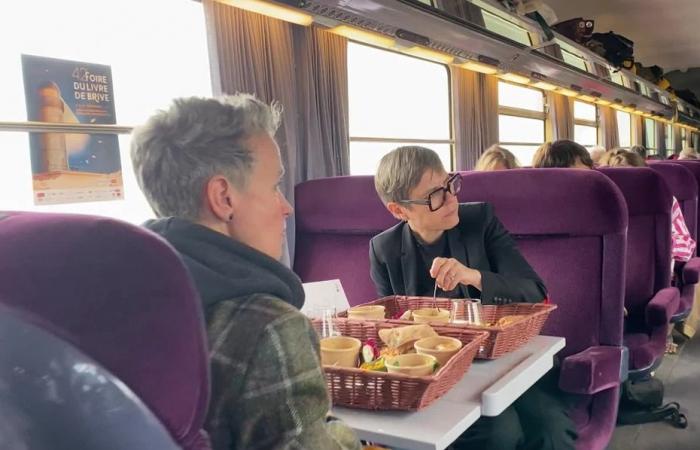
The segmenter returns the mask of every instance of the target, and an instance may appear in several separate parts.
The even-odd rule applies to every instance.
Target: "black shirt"
[[[417,291],[419,296],[433,297],[435,285],[435,279],[430,276],[430,269],[435,258],[440,257],[449,258],[450,256],[447,233],[443,233],[439,239],[433,243],[429,244],[425,243],[417,234],[412,231],[413,238],[416,244],[417,250],[416,262],[418,268]],[[437,297],[451,298],[460,296],[459,289],[455,289],[446,293],[438,286],[437,293]]]

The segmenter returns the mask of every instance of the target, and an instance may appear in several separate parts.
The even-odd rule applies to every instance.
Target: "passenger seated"
[[[506,304],[514,302],[540,302],[546,298],[546,289],[543,282],[519,252],[513,240],[487,203],[459,204],[456,196],[461,186],[461,175],[447,173],[435,151],[420,147],[400,147],[385,155],[380,162],[375,179],[377,193],[393,216],[402,222],[372,238],[370,245],[371,276],[380,295],[433,296],[435,286],[439,287],[437,295],[441,297],[478,298],[485,304]],[[547,376],[525,393],[499,416],[480,418],[454,445],[455,449],[573,449],[576,433],[556,384],[556,377]]]
[[[674,261],[688,261],[692,256],[696,246],[696,243],[690,234],[678,202],[674,195],[672,206],[672,256]],[[622,149],[615,149],[605,154],[601,160],[601,166],[620,167],[646,167],[647,163],[639,154]]]
[[[695,160],[700,159],[699,155],[698,154],[693,147],[685,147],[680,153],[678,159],[681,160]]]
[[[477,162],[474,171],[495,171],[512,169],[521,167],[519,163],[513,154],[508,150],[497,145],[492,145],[483,153]]]
[[[568,140],[556,140],[558,141],[544,143],[537,149],[533,157],[532,166],[535,168],[568,168],[593,169],[593,161],[589,152],[581,145],[575,142]]]
[[[605,154],[606,150],[604,147],[600,146],[596,146],[592,147],[589,153],[594,166],[598,166],[600,158]]]
[[[630,147],[629,151],[638,155],[644,160],[648,159],[648,152],[647,148],[641,145],[634,145]]]
[[[341,422],[328,417],[330,403],[320,362],[318,337],[310,322],[299,310],[304,302],[304,292],[297,276],[278,261],[282,254],[285,221],[293,210],[278,188],[284,174],[278,146],[273,137],[280,123],[280,111],[275,105],[269,106],[249,95],[237,94],[216,99],[194,98],[177,99],[168,110],[158,112],[132,134],[131,157],[139,185],[158,218],[145,225],[169,241],[180,254],[188,267],[202,299],[206,318],[212,379],[211,399],[205,427],[210,435],[214,449],[274,448],[359,449],[360,444],[353,432]]]

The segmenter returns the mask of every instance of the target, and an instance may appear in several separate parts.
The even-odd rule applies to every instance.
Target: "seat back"
[[[646,305],[659,290],[670,286],[671,278],[671,215],[672,197],[668,186],[659,172],[649,168],[607,167],[598,170],[617,184],[625,199],[629,216],[629,226],[627,238],[627,261],[625,297],[625,304],[631,319],[644,317]]]
[[[699,197],[700,195],[700,161],[694,160],[668,160],[663,163],[668,164],[673,164],[680,165],[684,167],[690,171],[693,175],[699,187]],[[700,206],[697,209],[697,214],[695,219],[696,234],[699,223],[700,225]],[[688,224],[688,216],[690,213],[686,214],[684,209],[684,218]],[[697,234],[693,235],[693,237],[697,242]]]
[[[362,303],[378,298],[376,289],[370,277],[369,258],[369,242],[372,237],[397,223],[396,219],[388,212],[376,193],[372,176],[350,176],[311,180],[296,186],[295,195],[296,242],[294,270],[304,282],[318,281],[339,278],[351,305]]]
[[[0,305],[0,449],[62,450],[85,449],[120,450],[127,449],[176,450],[180,449],[164,426],[131,390],[94,360],[54,334],[48,332],[39,325],[42,321],[29,313],[19,314]]]
[[[206,435],[202,430],[208,399],[208,365],[201,305],[188,273],[175,251],[159,237],[147,230],[108,218],[60,214],[24,213],[3,213],[0,217],[0,304],[35,318],[44,330],[57,336],[94,360],[128,386],[159,419],[177,443],[184,449],[207,448]]]
[[[649,166],[660,174],[668,186],[672,194],[677,200],[681,209],[685,221],[691,236],[696,240],[697,233],[698,201],[698,182],[694,174],[686,165],[670,163],[664,161],[649,161]],[[698,174],[700,177],[700,163],[695,163],[699,170]]]
[[[545,282],[550,300],[558,306],[545,325],[544,333],[566,337],[567,345],[562,354],[566,356],[596,345],[622,345],[622,339],[625,238],[627,222],[624,201],[619,191],[608,179],[593,171],[558,169],[515,169],[495,172],[464,172],[463,189],[458,196],[460,202],[485,201],[492,204],[496,215],[515,239],[520,251]]]
[[[622,346],[627,214],[623,196],[611,181],[595,171],[567,169],[515,169],[506,171],[465,173],[462,191],[458,196],[460,201],[486,201],[492,204],[497,216],[515,239],[520,251],[545,282],[550,300],[558,305],[546,324],[542,333],[566,337],[566,348],[558,355],[562,358],[599,345]],[[619,397],[619,386],[591,395],[577,395],[568,411],[578,430],[577,449],[600,450],[606,447],[614,429]]]

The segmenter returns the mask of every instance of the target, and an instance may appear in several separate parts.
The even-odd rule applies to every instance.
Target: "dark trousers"
[[[482,417],[454,442],[452,448],[456,450],[574,450],[577,437],[576,429],[567,412],[568,398],[557,387],[558,372],[552,371],[540,380],[502,413],[495,417]]]

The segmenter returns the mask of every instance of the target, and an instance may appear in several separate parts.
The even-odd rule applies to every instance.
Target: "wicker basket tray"
[[[464,347],[435,373],[429,376],[410,376],[401,374],[331,366],[323,366],[327,387],[334,405],[355,408],[378,410],[419,410],[429,405],[443,395],[457,383],[469,369],[480,346],[488,336],[486,332],[464,329],[455,331],[436,326],[431,327],[440,335],[448,335],[462,341]],[[363,342],[371,337],[380,342],[378,334],[379,329],[398,327],[407,324],[370,321],[366,322],[339,318],[334,320],[334,326],[342,335],[356,338]],[[311,320],[316,330],[320,330],[320,320]]]
[[[435,323],[430,325],[439,326],[445,330],[439,334],[454,337],[464,329],[481,330],[489,332],[488,337],[477,353],[476,359],[495,359],[520,347],[529,341],[533,337],[539,334],[549,315],[557,306],[552,304],[534,303],[515,303],[506,305],[482,305],[482,320],[486,323],[493,323],[505,316],[522,316],[522,318],[502,326],[477,326],[465,324],[455,324]],[[387,296],[363,305],[385,305],[387,318],[396,318],[404,311],[410,309],[431,308],[435,303],[439,308],[451,310],[452,304],[450,299],[438,298],[434,304],[433,297]],[[415,322],[402,320],[390,319],[387,323],[408,324]],[[347,311],[339,313],[339,317],[347,317]]]

